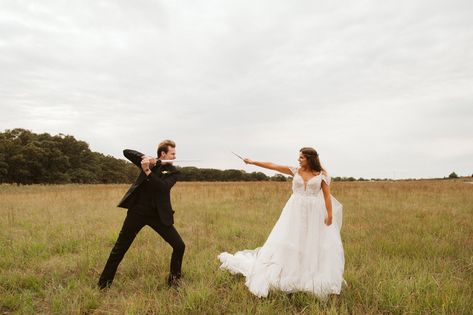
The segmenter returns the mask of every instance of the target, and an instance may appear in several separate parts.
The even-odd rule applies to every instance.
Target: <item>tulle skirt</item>
[[[252,250],[245,250],[239,251],[232,255],[226,252],[221,253],[218,257],[221,262],[220,268],[225,269],[234,274],[238,273],[244,275],[246,279],[245,284],[253,294],[259,297],[266,297],[271,289],[287,292],[303,291],[310,292],[321,298],[325,298],[330,294],[339,294],[343,283],[344,261],[344,253],[340,235],[340,230],[342,223],[342,205],[332,196],[333,221],[331,226],[326,226],[324,222],[327,213],[322,192],[316,195],[292,194],[282,211],[281,215],[263,246]]]

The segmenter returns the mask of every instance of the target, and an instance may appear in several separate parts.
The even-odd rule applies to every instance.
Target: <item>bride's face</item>
[[[307,167],[308,163],[308,162],[305,156],[301,153],[299,155],[299,160],[298,158],[299,164],[302,167]]]

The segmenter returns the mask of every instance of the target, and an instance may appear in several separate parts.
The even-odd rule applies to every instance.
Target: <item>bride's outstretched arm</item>
[[[321,186],[323,193],[326,207],[327,211],[327,216],[325,219],[325,224],[328,226],[332,224],[332,205],[330,191],[329,185],[324,181],[322,181]]]
[[[291,171],[288,166],[277,165],[277,164],[270,162],[262,162],[256,161],[246,158],[245,157],[244,162],[247,164],[251,164],[260,167],[277,171],[288,175],[293,176],[292,172]]]

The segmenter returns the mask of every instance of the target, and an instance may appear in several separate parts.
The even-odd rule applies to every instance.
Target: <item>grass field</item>
[[[173,191],[176,225],[186,243],[183,285],[179,291],[169,290],[165,284],[171,250],[169,246],[148,227],[143,229],[125,257],[110,290],[101,293],[94,286],[118,234],[126,210],[115,207],[128,185],[0,186],[0,314],[155,314],[224,314],[273,314],[290,313],[315,314],[473,314],[473,185],[460,181],[440,180],[404,182],[335,182],[331,192],[344,206],[344,222],[342,233],[346,259],[345,278],[348,284],[339,297],[321,301],[306,293],[287,294],[272,292],[268,298],[260,299],[251,295],[244,285],[244,278],[219,270],[217,256],[220,252],[259,247],[264,242],[290,194],[290,183],[178,183]]]

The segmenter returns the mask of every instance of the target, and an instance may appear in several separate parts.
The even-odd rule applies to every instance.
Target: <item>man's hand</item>
[[[150,171],[150,161],[149,157],[145,156],[142,157],[141,166],[142,170],[148,175]]]
[[[145,159],[149,160],[149,164],[151,168],[155,166],[156,166],[156,165],[158,161],[158,159],[154,157],[143,155],[142,158],[142,160]]]
[[[150,167],[152,167],[156,166],[158,159],[156,158],[151,158],[149,159],[150,165]]]

